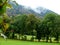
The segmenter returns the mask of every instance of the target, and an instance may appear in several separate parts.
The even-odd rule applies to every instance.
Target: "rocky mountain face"
[[[21,14],[33,14],[37,16],[43,17],[48,13],[53,12],[54,14],[54,12],[48,9],[41,7],[37,7],[35,10],[29,7],[26,8],[25,6],[21,5],[15,5],[17,4],[13,2],[9,2],[12,6],[14,8],[10,9],[6,9],[8,10],[6,11],[9,16]]]

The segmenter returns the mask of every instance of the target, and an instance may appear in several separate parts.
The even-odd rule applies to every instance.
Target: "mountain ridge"
[[[33,14],[39,17],[43,17],[48,13],[53,12],[54,14],[54,12],[48,9],[42,7],[38,7],[37,6],[36,11],[33,9],[29,7],[26,8],[26,6],[20,5],[19,4],[17,5],[13,2],[12,1],[8,3],[11,4],[13,8],[11,9],[7,9],[7,11],[6,11],[9,16],[21,14],[28,14],[26,15],[31,14]],[[39,12],[40,12],[40,13],[39,14]]]

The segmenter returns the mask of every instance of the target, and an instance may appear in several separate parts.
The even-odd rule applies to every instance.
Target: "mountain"
[[[11,9],[7,9],[7,11],[6,11],[9,16],[13,15],[24,14],[33,14],[40,17],[44,17],[47,13],[52,12],[54,12],[45,8],[41,7],[36,8],[35,10],[29,7],[28,7],[21,5],[16,5],[16,3],[11,1],[11,2],[8,3],[11,4],[13,8]]]
[[[12,15],[23,14],[33,14],[37,15],[39,13],[37,13],[32,9],[30,7],[26,8],[26,7],[21,5],[17,5],[13,2],[9,2],[13,7],[13,9],[7,9],[7,13],[8,15]]]
[[[40,16],[44,17],[47,13],[56,13],[48,9],[41,7],[37,7],[35,11],[40,14]]]

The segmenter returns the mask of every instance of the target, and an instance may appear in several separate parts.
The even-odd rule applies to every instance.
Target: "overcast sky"
[[[60,14],[60,0],[16,0],[18,4],[19,4],[30,7],[34,9],[37,7],[42,6],[40,7],[44,7],[53,11],[59,14]]]

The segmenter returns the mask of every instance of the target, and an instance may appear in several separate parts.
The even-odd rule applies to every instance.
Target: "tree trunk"
[[[14,38],[14,33],[13,31],[12,38],[13,40]]]
[[[40,42],[40,39],[38,39],[38,42]]]
[[[57,32],[56,39],[57,43],[59,43],[59,36]]]
[[[50,36],[50,43],[52,43],[52,40]]]
[[[46,42],[48,42],[49,36],[47,34],[46,38]]]
[[[19,41],[20,39],[20,33],[19,35]]]

